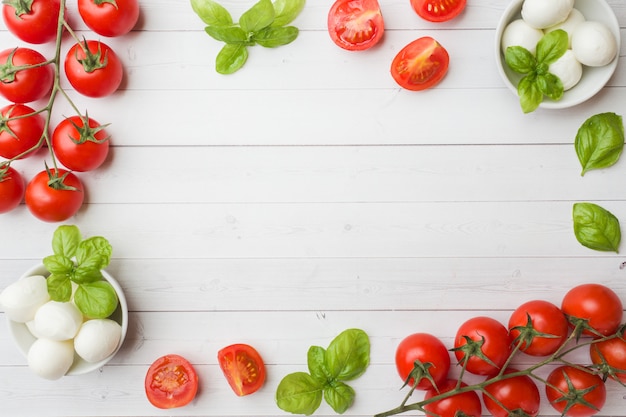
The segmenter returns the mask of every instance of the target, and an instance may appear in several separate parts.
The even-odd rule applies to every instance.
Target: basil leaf
[[[339,334],[330,344],[326,351],[325,359],[326,365],[332,377],[338,380],[351,380],[363,374],[369,364],[370,345],[369,338],[364,331],[357,329],[348,329]]]
[[[563,29],[559,29],[547,33],[541,38],[537,44],[536,55],[537,62],[548,65],[558,60],[560,57],[564,55],[568,48],[569,39],[567,33]]]
[[[118,299],[114,289],[107,281],[98,281],[79,285],[74,296],[74,301],[79,310],[87,317],[93,319],[109,317],[115,310],[118,304]]]
[[[575,150],[583,169],[581,175],[584,175],[588,170],[606,168],[616,163],[620,157],[624,146],[624,128],[622,117],[614,113],[601,113],[590,117],[582,124],[577,133],[575,140]]]
[[[275,19],[271,26],[284,26],[292,22],[300,13],[303,9],[305,5],[305,0],[275,0],[273,4],[275,12]]]
[[[319,407],[323,397],[323,390],[319,383],[310,375],[304,372],[296,372],[287,375],[281,380],[277,388],[276,395],[276,401],[279,408],[285,411],[295,414],[299,414],[312,415]]]
[[[55,301],[62,302],[66,302],[70,301],[72,293],[72,285],[70,279],[68,275],[59,275],[53,274],[46,278],[47,289],[51,299]]]
[[[228,27],[210,26],[205,27],[205,32],[210,36],[216,40],[224,42],[228,44],[246,45],[250,43],[247,34],[241,28],[237,27]]]
[[[112,247],[104,237],[95,236],[80,242],[76,251],[76,257],[78,265],[81,266],[87,264],[93,265],[93,268],[102,269],[109,265],[112,253]]]
[[[535,58],[530,51],[520,46],[511,46],[506,49],[505,54],[505,61],[508,66],[514,71],[523,74],[527,74],[532,72],[535,70],[537,63]]]
[[[311,346],[308,351],[307,356],[307,361],[309,372],[313,378],[319,382],[324,387],[332,378],[326,366],[325,359],[325,349],[321,347],[317,346]]]
[[[560,78],[555,75],[550,73],[545,73],[547,74],[537,75],[535,82],[537,87],[542,94],[548,96],[551,100],[557,101],[561,99],[564,91],[562,82],[561,82]]]
[[[621,232],[618,219],[611,213],[605,209],[593,203],[576,203],[573,207],[573,213],[574,231],[576,238],[582,245],[594,250],[603,251],[611,251],[618,252],[621,236]]]
[[[194,12],[199,16],[202,21],[208,25],[215,26],[230,26],[234,23],[231,14],[223,6],[212,0],[191,0],[191,5]]]
[[[76,267],[71,276],[72,281],[81,284],[86,283],[90,283],[102,280],[103,276],[101,270],[97,268],[94,268],[93,264],[86,263],[88,264],[83,264]]]
[[[279,27],[269,26],[253,34],[253,40],[258,44],[264,47],[272,48],[288,44],[294,41],[298,37],[299,31],[295,26]]]
[[[537,109],[543,98],[543,93],[539,89],[536,83],[536,75],[528,75],[523,77],[518,84],[518,93],[521,107],[524,113],[529,113]]]
[[[247,47],[245,45],[229,44],[225,44],[216,57],[216,71],[221,74],[231,74],[237,71],[244,65],[248,57]]]
[[[82,239],[81,234],[77,226],[71,225],[61,225],[53,232],[52,244],[53,254],[60,255],[70,258],[74,257],[77,248]]]
[[[274,8],[270,0],[260,0],[248,10],[242,14],[239,20],[239,26],[246,32],[256,32],[271,25],[273,23],[275,16]]]
[[[356,395],[354,389],[343,382],[338,381],[332,385],[327,387],[324,391],[324,398],[328,404],[332,407],[335,412],[342,415],[353,403]]]
[[[45,267],[51,274],[62,275],[69,275],[73,272],[75,265],[73,261],[69,258],[65,256],[61,255],[51,255],[43,258],[43,263]]]

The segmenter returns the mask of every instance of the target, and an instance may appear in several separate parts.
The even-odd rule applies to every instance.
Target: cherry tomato
[[[222,348],[217,355],[219,364],[222,371],[233,391],[239,396],[243,396],[251,394],[259,390],[264,384],[266,377],[266,372],[264,363],[261,356],[253,347],[246,344],[235,344]]]
[[[41,44],[56,40],[58,22],[60,11],[60,0],[33,0],[32,3],[22,0],[5,0],[2,12],[4,21],[9,31],[21,40],[33,44]]]
[[[117,90],[121,83],[123,76],[123,67],[120,60],[113,50],[107,45],[99,41],[90,40],[83,42],[77,43],[71,47],[66,56],[64,64],[65,72],[68,80],[73,87],[80,93],[86,96],[98,98],[108,96]]]
[[[395,81],[402,87],[409,90],[416,91],[424,90],[432,87],[440,82],[444,77],[447,72],[449,64],[449,57],[448,53],[444,47],[431,37],[422,37],[405,46],[394,58],[391,65],[391,74]]]
[[[557,351],[567,339],[569,332],[569,325],[567,319],[561,310],[555,305],[547,301],[541,300],[532,300],[521,305],[511,315],[508,326],[511,337],[514,341],[515,345],[520,345],[520,350],[529,355],[536,356],[545,356],[550,355]],[[529,318],[531,330],[527,328]],[[522,329],[524,334],[520,336]]]
[[[530,376],[522,375],[500,380],[486,386],[485,390],[487,394],[483,393],[483,399],[485,406],[491,415],[495,417],[509,417],[509,411],[519,410],[532,417],[538,415],[541,400],[539,390]],[[517,371],[513,369],[507,369],[505,374]]]
[[[459,15],[464,9],[466,5],[466,0],[411,0],[411,6],[420,17],[431,22],[442,22],[450,20]]]
[[[150,367],[147,372],[144,385],[147,398],[151,404],[158,408],[164,409],[168,409],[180,407],[187,405],[195,398],[198,388],[199,381],[196,371],[189,361],[181,356],[174,354],[168,354],[157,359]]]
[[[457,412],[462,411],[467,417],[480,417],[482,412],[482,406],[478,394],[474,391],[470,391],[460,394],[456,394],[441,400],[435,401],[424,406],[428,415],[434,415],[440,417],[453,417],[458,416]],[[430,399],[436,396],[453,390],[457,385],[458,381],[453,379],[448,379],[439,387],[439,391],[432,389],[426,391],[424,398],[426,400]],[[466,387],[465,383],[461,382],[460,387]]]
[[[626,339],[626,332],[622,332],[622,336],[602,341],[590,345],[590,356],[593,363],[597,365],[599,370],[605,375],[626,385]]]
[[[337,46],[350,51],[360,51],[368,49],[372,47],[380,41],[384,33],[384,23],[378,0],[337,0],[333,5],[329,11],[327,24],[329,33],[332,40]]]
[[[66,220],[78,212],[84,200],[84,188],[77,176],[70,172],[62,169],[47,169],[37,174],[27,185],[25,193],[25,202],[27,207],[34,216],[43,221],[50,222],[58,222]]]
[[[471,373],[479,375],[492,375],[500,371],[502,367],[511,354],[511,341],[508,331],[505,326],[495,319],[488,317],[481,316],[469,319],[460,326],[456,334],[454,348],[454,352],[457,359],[461,365],[467,359],[466,370]],[[465,359],[465,353],[461,348],[465,347],[468,343],[467,337],[477,343],[482,343],[480,350],[495,366],[476,355],[469,356],[469,358]]]
[[[553,370],[547,378],[546,391],[547,398],[554,409],[561,413],[567,409],[566,416],[577,417],[588,417],[599,412],[605,403],[606,397],[606,390],[604,382],[599,376],[594,374],[591,370],[585,370],[567,365],[563,365]],[[576,397],[581,395],[585,402],[591,406],[579,402],[575,403],[567,399],[570,397]]]
[[[35,110],[25,105],[19,104],[11,104],[0,109],[0,156],[9,159],[14,159],[21,155],[18,159],[24,158],[32,155],[44,144],[42,138],[45,127],[45,118],[40,114],[34,114]]]
[[[0,52],[0,94],[10,101],[17,103],[28,103],[41,99],[50,93],[54,79],[54,71],[52,65],[44,65],[39,67],[35,67],[16,70],[16,67],[46,63],[46,58],[40,53],[29,48],[19,47],[12,49],[8,49]]]
[[[58,124],[53,133],[51,140],[52,147],[57,158],[65,167],[73,171],[83,172],[92,170],[98,168],[106,159],[109,149],[109,137],[103,127],[95,120],[86,116],[72,116],[65,119]],[[87,119],[88,123],[84,123]]]
[[[97,34],[108,37],[116,37],[126,34],[132,30],[137,23],[140,11],[138,0],[78,0],[78,10],[81,17],[87,26]]]
[[[436,337],[430,334],[424,333],[416,333],[406,337],[401,341],[396,350],[395,360],[397,370],[402,380],[406,381],[415,369],[415,362],[418,361],[423,365],[428,366],[427,370],[437,386],[438,386],[447,379],[450,368],[450,355],[444,344]],[[424,390],[433,388],[432,383],[426,378],[421,378],[414,388]],[[412,387],[416,383],[411,377],[408,381],[408,385]]]
[[[599,284],[590,283],[577,286],[567,292],[562,301],[561,309],[569,317],[571,323],[572,318],[586,320],[588,326],[596,332],[586,329],[583,333],[591,336],[608,335],[615,333],[622,322],[623,310],[622,302],[619,297],[614,291],[607,287]]]
[[[0,164],[0,213],[6,213],[16,208],[21,202],[24,196],[25,186],[22,176],[13,168],[5,164]]]

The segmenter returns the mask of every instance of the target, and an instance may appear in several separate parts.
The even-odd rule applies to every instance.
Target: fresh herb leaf
[[[576,238],[582,245],[594,250],[603,251],[611,251],[618,252],[621,239],[621,231],[619,221],[612,213],[598,205],[591,203],[576,203],[573,207],[573,213],[574,231]]]
[[[520,46],[511,46],[506,49],[505,56],[505,62],[512,70],[521,74],[527,74],[532,72],[535,70],[537,63],[535,58],[531,52]]]
[[[69,258],[63,255],[51,255],[43,258],[43,263],[46,268],[51,274],[64,275],[68,275],[72,274],[75,266],[74,262]]]
[[[116,310],[118,303],[117,295],[113,287],[107,281],[97,281],[79,285],[74,296],[74,301],[76,305],[83,314],[92,319],[107,318]]]
[[[558,77],[553,74],[549,73],[542,74],[538,74],[536,78],[535,82],[539,91],[544,95],[555,101],[561,100],[564,90],[563,85],[561,81]]]
[[[233,25],[233,20],[231,14],[223,6],[212,0],[191,0],[191,5],[193,10],[205,24],[212,26],[229,26]]]
[[[536,82],[536,74],[531,74],[522,78],[518,84],[518,94],[520,101],[521,108],[524,113],[530,113],[537,109],[543,98],[543,94],[540,90]]]
[[[273,23],[275,16],[274,8],[270,0],[260,0],[240,16],[239,23],[241,29],[248,33],[253,33],[261,30],[269,26]]]
[[[52,245],[53,253],[56,255],[61,255],[70,258],[74,257],[79,244],[82,239],[81,234],[77,226],[71,225],[62,225],[57,228],[53,234]]]
[[[221,74],[232,74],[241,68],[247,60],[248,56],[248,52],[245,45],[229,44],[225,44],[216,57],[216,71]]]
[[[296,372],[287,375],[282,379],[277,388],[276,396],[276,400],[278,407],[285,411],[295,414],[311,415],[320,407],[323,396],[323,389],[321,384],[310,375],[304,372]]]
[[[303,9],[305,5],[305,0],[275,0],[273,4],[275,12],[275,19],[271,26],[283,26],[287,25],[293,21],[300,13]]]
[[[251,44],[248,38],[248,34],[239,27],[229,27],[211,26],[207,26],[205,30],[207,34],[216,40],[229,44],[238,45],[246,45]]]
[[[369,364],[370,345],[368,336],[365,332],[359,329],[348,329],[339,334],[330,344],[326,351],[325,360],[330,373],[334,379],[346,381],[354,379],[363,374],[367,368]]]
[[[95,236],[82,241],[77,248],[76,255],[77,263],[82,266],[87,264],[92,265],[94,269],[104,269],[109,265],[112,253],[112,247],[104,237]]]
[[[548,66],[558,60],[562,56],[564,55],[568,48],[568,33],[561,29],[558,30],[550,31],[541,38],[537,44],[536,51],[536,58],[537,62]]]
[[[324,399],[333,409],[337,414],[342,414],[353,404],[356,395],[354,389],[348,385],[340,381],[338,381],[326,387],[324,391]]]
[[[72,293],[72,285],[70,279],[68,275],[59,275],[53,274],[47,277],[46,282],[49,295],[52,300],[60,302],[66,302],[70,301]]]
[[[254,34],[253,39],[255,42],[264,47],[273,48],[288,44],[294,41],[297,37],[299,33],[299,29],[293,26],[279,27],[270,26],[259,31]]]
[[[316,380],[325,385],[328,381],[332,379],[331,375],[326,366],[325,359],[326,350],[324,348],[317,346],[311,346],[307,353],[307,362],[310,375]]]
[[[591,170],[605,168],[612,166],[618,161],[623,150],[625,137],[624,132],[624,125],[621,116],[614,113],[601,113],[590,117],[582,124],[577,133],[575,140],[575,150],[582,167],[582,175]]]

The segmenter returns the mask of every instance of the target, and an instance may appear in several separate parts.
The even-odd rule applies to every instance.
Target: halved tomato
[[[392,62],[391,69],[392,78],[402,87],[409,90],[416,91],[427,89],[435,85],[441,81],[447,72],[449,64],[449,55],[445,48],[434,39],[430,37],[422,37],[406,45],[395,57]]]
[[[459,15],[464,9],[466,5],[466,0],[411,0],[411,6],[420,17],[431,22],[442,22],[450,20]]]
[[[233,391],[239,396],[243,396],[254,393],[262,387],[265,381],[266,375],[265,366],[261,356],[253,347],[246,344],[235,344],[222,348],[217,354],[220,367]]]
[[[158,358],[150,367],[146,375],[145,382],[145,389],[148,400],[157,408],[166,409],[181,407],[188,404],[195,398],[198,388],[198,379],[197,374],[191,363],[181,356],[174,354],[170,354]]]
[[[328,16],[328,30],[331,38],[335,44],[344,49],[351,51],[362,51],[370,48],[380,41],[384,32],[384,23],[378,0],[337,0],[330,9]]]

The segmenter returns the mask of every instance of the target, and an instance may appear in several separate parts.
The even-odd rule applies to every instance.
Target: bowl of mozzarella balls
[[[122,289],[117,281],[106,271],[102,271],[103,278],[113,287],[117,295],[118,303],[113,313],[107,318],[97,319],[85,317],[71,300],[67,302],[52,301],[48,293],[46,280],[49,273],[41,263],[30,269],[19,279],[5,288],[0,294],[0,306],[7,319],[10,333],[20,351],[26,357],[30,369],[40,377],[50,380],[56,380],[67,375],[82,375],[101,368],[118,352],[126,335],[128,324],[128,308]]]
[[[603,0],[513,0],[505,10],[496,29],[496,60],[498,70],[508,88],[517,95],[519,81],[523,76],[510,68],[505,59],[507,47],[520,46],[535,54],[537,43],[548,33],[560,29],[566,32],[568,37],[568,49],[557,61],[550,64],[548,70],[562,81],[564,95],[556,101],[545,97],[539,105],[540,108],[561,109],[577,105],[591,98],[602,89],[613,75],[618,64],[620,45],[620,30],[619,23],[611,7]]]

